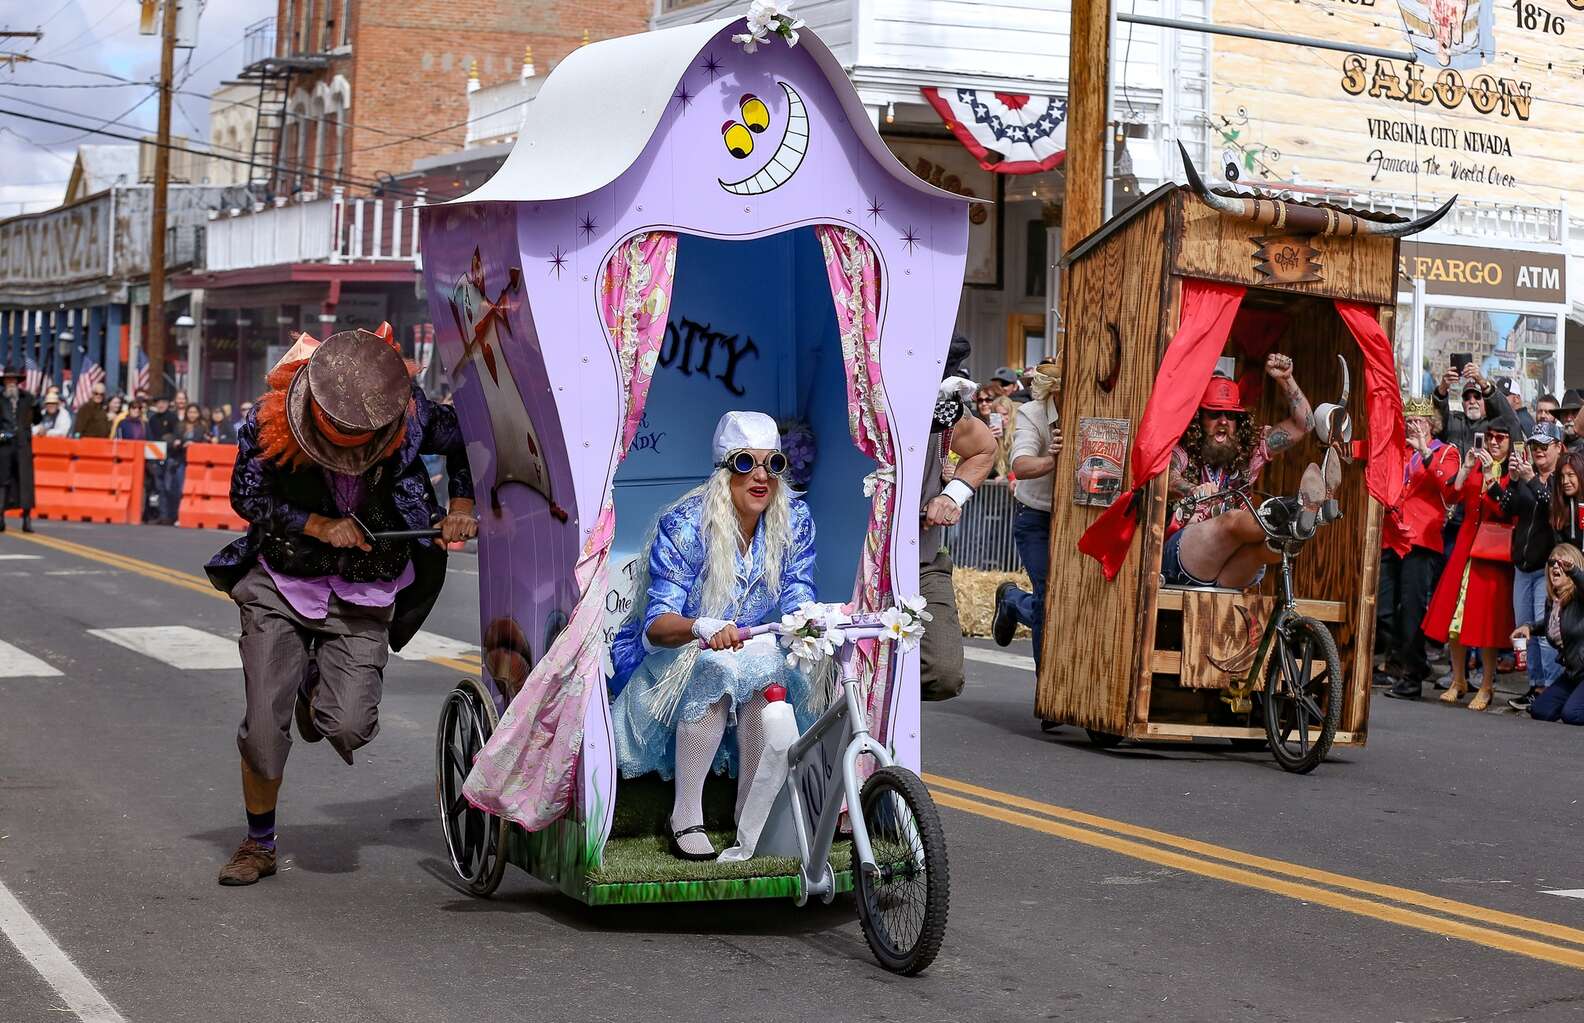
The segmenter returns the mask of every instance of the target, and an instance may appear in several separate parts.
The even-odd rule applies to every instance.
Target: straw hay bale
[[[972,637],[990,637],[994,608],[994,597],[996,589],[1002,582],[1011,581],[1026,590],[1031,588],[1029,577],[1023,572],[1014,573],[979,570],[957,567],[953,571],[954,588],[963,636]],[[1020,625],[1015,636],[1024,639],[1031,638],[1030,629]]]

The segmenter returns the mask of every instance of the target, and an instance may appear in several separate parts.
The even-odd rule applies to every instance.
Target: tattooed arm
[[[1169,464],[1168,487],[1168,496],[1171,501],[1178,501],[1187,496],[1195,489],[1195,482],[1187,474],[1188,460],[1186,452],[1179,446],[1173,450]]]
[[[1290,358],[1273,353],[1267,360],[1267,372],[1282,390],[1290,411],[1289,417],[1270,430],[1265,440],[1268,450],[1274,455],[1289,448],[1305,437],[1314,427],[1313,413],[1309,402],[1292,375],[1292,363]]]

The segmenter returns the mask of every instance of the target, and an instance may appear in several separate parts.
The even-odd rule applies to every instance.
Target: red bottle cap
[[[773,684],[764,689],[764,695],[767,701],[774,702],[784,702],[786,699],[787,691],[785,687],[778,684]]]

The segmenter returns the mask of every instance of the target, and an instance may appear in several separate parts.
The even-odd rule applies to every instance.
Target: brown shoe
[[[262,878],[274,875],[276,871],[276,851],[272,848],[249,838],[243,841],[228,863],[220,870],[217,883],[224,886],[242,886],[254,884]]]

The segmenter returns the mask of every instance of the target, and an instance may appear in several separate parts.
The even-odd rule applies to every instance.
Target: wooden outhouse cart
[[[1063,283],[1067,340],[1062,354],[1064,455],[1054,484],[1046,630],[1035,712],[1045,723],[1084,727],[1096,743],[1217,738],[1264,744],[1258,681],[1270,667],[1261,634],[1276,605],[1279,572],[1270,572],[1248,592],[1211,588],[1167,588],[1160,573],[1168,515],[1167,472],[1140,481],[1140,426],[1157,390],[1199,396],[1214,366],[1240,379],[1246,403],[1260,423],[1276,423],[1289,413],[1258,371],[1268,350],[1294,359],[1294,377],[1317,406],[1343,391],[1343,361],[1354,392],[1351,444],[1339,445],[1350,457],[1337,498],[1343,517],[1319,530],[1291,565],[1295,612],[1324,624],[1335,640],[1341,671],[1341,710],[1334,742],[1362,746],[1366,737],[1383,501],[1394,502],[1402,484],[1401,401],[1390,341],[1397,286],[1398,239],[1432,224],[1451,204],[1417,221],[1224,190],[1207,191],[1189,165],[1190,187],[1163,186],[1087,238],[1066,256]],[[1232,308],[1230,331],[1204,340],[1221,357],[1189,380],[1168,355],[1173,346],[1190,344],[1188,321],[1211,293]],[[1078,547],[1084,532],[1112,505],[1131,501],[1136,512],[1136,534],[1115,546],[1114,579]],[[1313,435],[1266,467],[1256,486],[1264,493],[1293,495],[1307,462],[1320,461],[1325,449]]]

